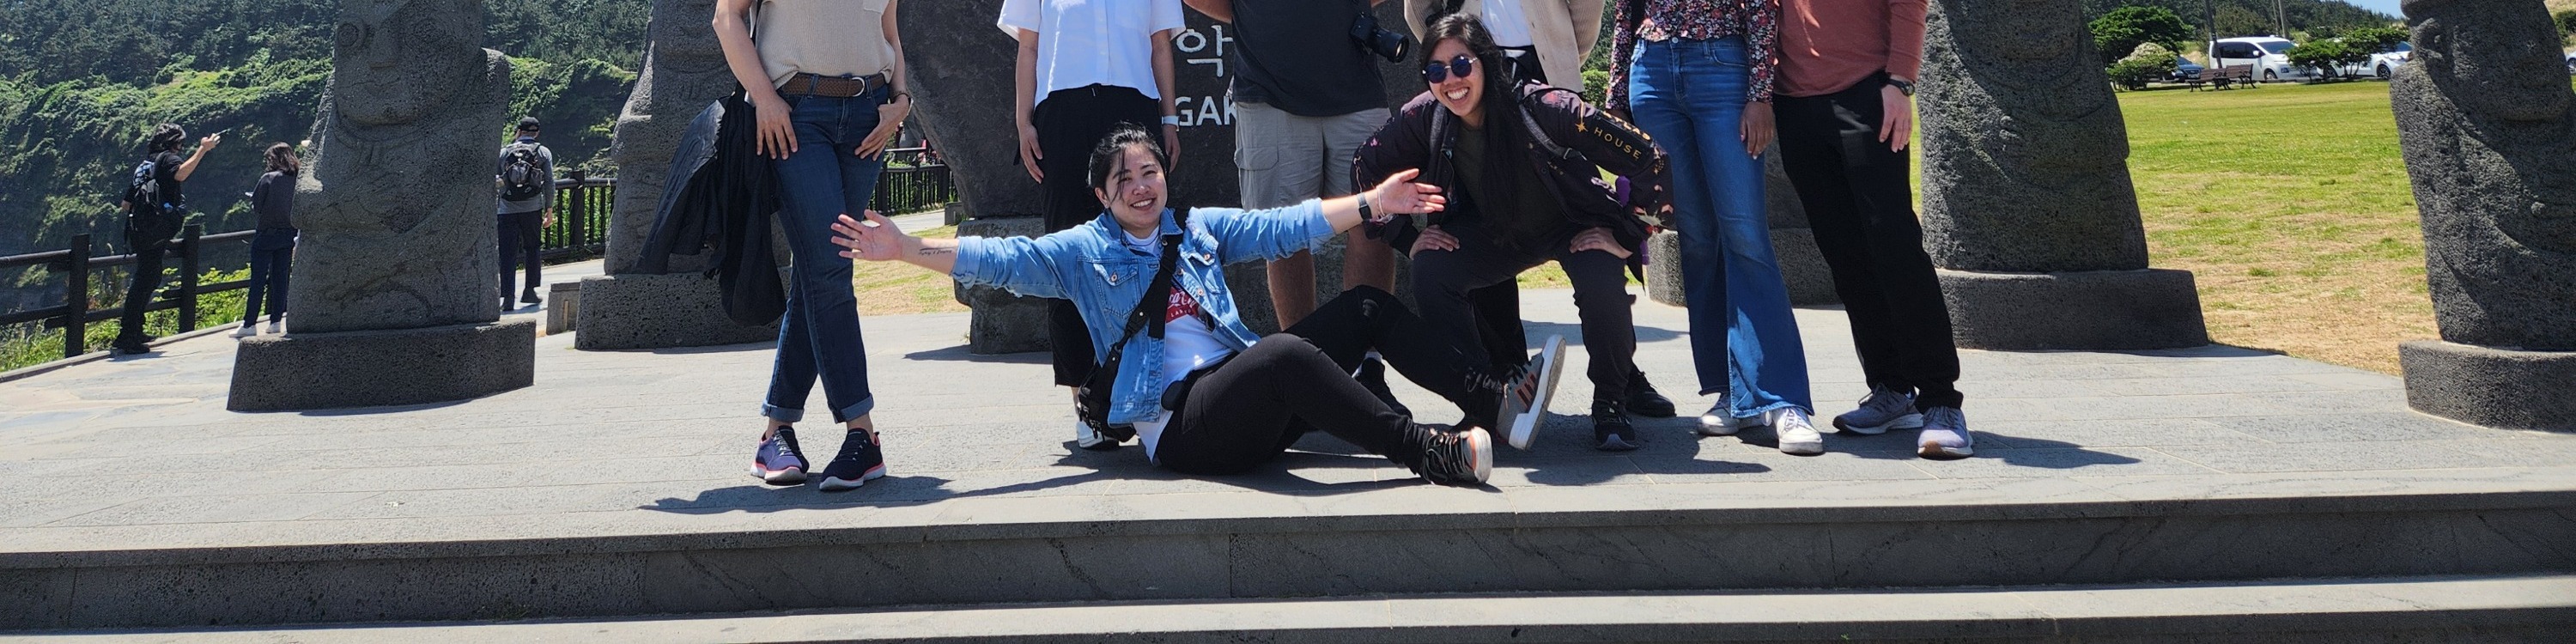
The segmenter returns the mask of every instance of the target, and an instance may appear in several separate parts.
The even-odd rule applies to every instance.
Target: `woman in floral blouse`
[[[1774,136],[1771,105],[1781,10],[1778,0],[1618,0],[1608,104],[1626,112],[1671,158],[1674,215],[1682,237],[1681,256],[1695,362],[1702,393],[1721,396],[1700,421],[1703,434],[1732,435],[1739,426],[1767,424],[1775,429],[1781,451],[1794,454],[1821,454],[1822,440],[1810,421],[1813,408],[1801,341],[1768,234],[1762,155]]]

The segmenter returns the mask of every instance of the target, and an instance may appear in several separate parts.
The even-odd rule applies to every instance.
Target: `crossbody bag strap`
[[[1145,295],[1132,310],[1121,335],[1100,367],[1114,374],[1123,358],[1124,348],[1140,330],[1150,330],[1151,335],[1160,339],[1166,316],[1158,314],[1168,309],[1170,293],[1175,278],[1181,235],[1176,234],[1162,236],[1162,253],[1157,271]],[[1186,226],[1186,212],[1181,212],[1178,219]]]

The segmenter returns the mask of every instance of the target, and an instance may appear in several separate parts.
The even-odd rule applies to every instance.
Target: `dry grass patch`
[[[879,315],[964,312],[969,309],[955,301],[952,280],[946,275],[900,262],[857,262],[853,272],[858,308],[862,315]],[[928,238],[953,238],[957,232],[954,226],[943,227],[922,231],[917,236]]]

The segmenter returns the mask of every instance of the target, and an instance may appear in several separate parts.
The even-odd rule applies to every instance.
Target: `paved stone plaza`
[[[1684,418],[1642,421],[1647,447],[1624,455],[1591,451],[1581,347],[1569,348],[1566,384],[1533,451],[1501,453],[1491,491],[1430,489],[1400,468],[1325,437],[1311,437],[1274,472],[1205,481],[1155,470],[1135,446],[1106,454],[1070,449],[1070,408],[1037,354],[969,356],[960,348],[964,314],[868,318],[868,347],[892,476],[847,494],[764,487],[745,474],[771,354],[759,345],[638,352],[577,352],[566,335],[539,339],[537,386],[456,404],[304,413],[239,414],[223,411],[232,339],[216,335],[180,342],[153,356],[97,362],[0,386],[0,549],[20,553],[87,549],[401,540],[427,532],[524,536],[773,525],[869,525],[896,514],[970,521],[964,499],[1177,494],[1358,500],[1380,495],[1454,508],[1580,497],[1615,506],[1697,490],[1725,496],[1881,494],[1902,497],[2037,478],[2064,482],[2019,490],[2225,489],[2220,483],[2540,470],[2576,476],[2576,436],[2477,428],[2408,412],[2398,378],[2231,347],[2127,353],[1965,351],[1964,357],[1978,456],[1948,463],[1914,458],[1910,431],[1879,436],[1829,435],[1827,455],[1800,458],[1775,452],[1765,429],[1725,438],[1696,438],[1689,417],[1709,401],[1692,393],[1682,309],[1639,303],[1640,365],[1685,408]],[[1864,391],[1838,310],[1800,310],[1822,414],[1838,413]],[[1574,332],[1571,299],[1563,292],[1532,292],[1533,337]],[[1432,421],[1454,421],[1455,409],[1402,382],[1401,396]],[[821,458],[838,444],[829,424],[806,422],[805,447]]]

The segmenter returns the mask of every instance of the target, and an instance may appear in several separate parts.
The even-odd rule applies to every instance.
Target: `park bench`
[[[2186,82],[2195,90],[2206,84],[2216,89],[2227,89],[2236,84],[2241,84],[2249,88],[2257,86],[2254,77],[2252,65],[2236,65],[2223,67],[2203,69],[2197,77]]]

